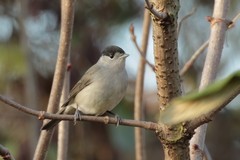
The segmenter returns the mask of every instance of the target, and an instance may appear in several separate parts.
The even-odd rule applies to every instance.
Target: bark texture
[[[177,23],[179,7],[180,7],[179,0],[156,0],[152,1],[149,9],[152,14],[153,26],[154,55],[155,57],[155,69],[158,89],[159,101],[160,113],[170,101],[173,98],[181,95],[181,83],[179,74],[179,70],[177,36]],[[159,133],[157,130],[157,135],[163,145],[165,157],[166,160],[189,160],[189,140],[192,134],[193,133],[187,133],[182,124],[175,126],[170,127],[163,124],[159,121],[160,128]]]
[[[177,96],[181,95],[179,69],[178,57],[177,42],[177,22],[179,7],[179,0],[163,0],[159,1],[155,0],[153,4],[154,8],[159,12],[166,13],[167,17],[163,19],[157,17],[152,14],[153,24],[153,35],[154,47],[155,65],[158,90],[160,105],[160,110],[164,109],[164,106],[173,98]]]

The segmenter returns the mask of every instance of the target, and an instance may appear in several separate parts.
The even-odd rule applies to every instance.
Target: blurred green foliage
[[[4,90],[5,86],[6,88],[6,83],[7,83],[12,80],[17,79],[24,76],[26,72],[26,62],[24,54],[23,55],[21,47],[19,44],[15,43],[0,43],[0,85],[0,90]]]

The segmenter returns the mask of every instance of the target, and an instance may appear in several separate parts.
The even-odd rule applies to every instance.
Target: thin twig
[[[183,76],[190,68],[194,63],[201,53],[203,53],[203,52],[207,47],[209,43],[209,40],[208,40],[202,44],[200,48],[196,51],[195,52],[189,60],[188,60],[180,71],[180,76]]]
[[[134,108],[134,119],[137,120],[143,120],[144,118],[143,105],[144,79],[146,55],[147,48],[148,44],[148,40],[150,28],[150,16],[147,10],[145,10],[144,13],[143,24],[142,41],[142,45],[141,49],[142,53],[142,57],[141,57],[139,62],[138,71],[136,79],[135,91]],[[135,156],[137,160],[144,160],[145,158],[145,138],[143,130],[140,128],[135,128]]]
[[[137,43],[136,38],[134,31],[134,27],[132,23],[129,28],[130,34],[131,34],[131,38],[140,55],[145,63],[149,65],[150,68],[154,71],[155,71],[155,66],[148,61],[144,55],[143,51],[142,50]]]
[[[233,23],[229,25],[228,28],[229,29],[234,27],[237,21],[240,17],[240,13],[239,13],[233,18],[232,22]]]
[[[209,43],[209,40],[208,40],[201,45],[203,46],[199,46],[201,47],[196,51],[195,52],[192,56],[185,64],[181,70],[180,73],[181,76],[183,76],[190,68],[199,56],[207,47]],[[229,29],[233,28],[236,22],[240,16],[240,13],[238,13],[233,19],[229,25],[228,28]]]
[[[178,25],[177,31],[178,35],[178,37],[181,29],[181,27],[183,22],[194,14],[196,11],[197,10],[195,6],[190,12],[181,19]]]
[[[146,5],[146,9],[148,9],[155,17],[159,19],[163,19],[167,18],[168,14],[167,16],[167,13],[158,11],[155,10],[153,4],[150,4],[149,0],[145,0],[147,7]]]
[[[72,33],[74,14],[74,6],[75,0],[61,0],[61,23],[60,38],[59,43],[58,56],[56,64],[52,87],[51,91],[48,105],[47,110],[49,112],[54,112],[58,109],[63,83],[65,73],[67,64],[68,56],[70,52],[71,41],[72,37]],[[53,130],[46,132],[47,131],[42,131],[40,135],[39,139],[34,155],[33,159],[36,160],[43,160],[45,159],[47,150],[54,130]]]
[[[3,159],[4,160],[16,160],[14,158],[11,154],[8,149],[0,144],[0,155]]]
[[[54,119],[65,120],[74,121],[74,115],[61,115],[48,113],[44,111],[37,111],[30,108],[28,108],[9,99],[1,95],[0,96],[0,100],[6,104],[27,114],[38,117],[39,120],[50,119]],[[148,130],[152,130],[154,131],[159,130],[159,127],[157,123],[145,121],[141,121],[126,119],[121,119],[121,122],[120,120],[119,125],[130,126],[143,128]],[[97,122],[107,124],[117,124],[119,120],[118,118],[113,118],[106,116],[92,116],[82,115],[81,117],[81,121],[86,121]]]

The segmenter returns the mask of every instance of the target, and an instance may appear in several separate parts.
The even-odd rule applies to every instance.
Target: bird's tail
[[[58,124],[61,120],[51,119],[53,120],[51,120],[44,124],[43,125],[41,128],[41,130],[50,130],[51,129]],[[55,114],[63,114],[65,110],[65,107],[61,107],[61,109]]]
[[[61,120],[51,120],[46,123],[42,125],[44,126],[41,127],[41,130],[50,130],[51,129],[58,124]]]

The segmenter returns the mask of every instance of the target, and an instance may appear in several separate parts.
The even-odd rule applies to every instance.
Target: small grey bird
[[[79,112],[85,114],[98,116],[110,111],[121,101],[125,94],[127,87],[128,82],[128,78],[125,66],[126,57],[130,56],[124,52],[124,50],[117,46],[109,46],[104,49],[100,58],[95,65],[88,69],[82,77],[72,89],[67,100],[61,107],[57,114],[73,114],[77,117]],[[41,129],[44,130],[48,130],[52,128],[60,122],[60,120],[51,120],[43,125]]]

